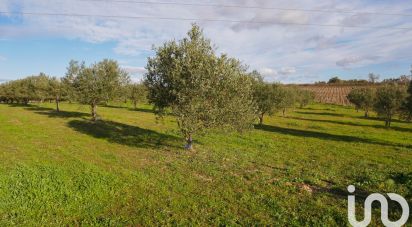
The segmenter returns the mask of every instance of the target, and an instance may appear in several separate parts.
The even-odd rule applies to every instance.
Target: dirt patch
[[[14,125],[23,125],[23,124],[20,120],[16,119],[11,119],[13,120],[9,120],[8,123],[10,123]]]
[[[310,194],[314,194],[313,193],[315,190],[315,188],[307,184],[303,183],[301,184],[298,185],[298,186],[301,191],[306,192]]]
[[[206,182],[212,182],[213,180],[212,178],[196,173],[195,173],[194,176],[199,179]]]

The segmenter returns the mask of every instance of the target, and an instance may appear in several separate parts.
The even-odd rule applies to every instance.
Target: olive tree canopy
[[[411,80],[407,91],[408,92],[408,96],[407,97],[404,101],[401,108],[402,114],[401,116],[408,121],[411,121],[412,119],[412,82]]]
[[[66,76],[63,81],[68,81],[65,83],[71,84],[76,100],[81,103],[90,105],[92,110],[92,119],[97,120],[97,105],[113,99],[118,94],[118,90],[124,86],[123,82],[127,81],[128,76],[126,72],[121,69],[116,61],[106,59],[87,68],[83,63],[79,65],[77,62],[71,61]]]
[[[253,95],[254,101],[257,106],[257,113],[259,120],[259,124],[262,125],[263,123],[264,116],[267,115],[271,116],[280,110],[283,97],[280,90],[281,90],[280,85],[276,84],[271,84],[264,82],[263,78],[257,71],[253,71],[250,75],[254,78],[253,89]]]
[[[374,106],[375,111],[377,112],[379,116],[385,120],[385,126],[390,127],[392,119],[394,115],[400,112],[401,106],[406,96],[406,92],[403,87],[396,84],[388,84],[384,86],[377,89],[376,96],[376,100]]]
[[[214,128],[240,130],[251,128],[256,117],[255,112],[255,107],[252,96],[252,78],[246,72],[247,68],[238,61],[225,55],[217,56],[209,40],[205,38],[202,31],[197,25],[193,25],[186,38],[178,41],[170,41],[155,49],[156,55],[148,60],[145,81],[148,91],[148,101],[152,103],[157,114],[162,116],[168,109],[176,116],[179,128],[188,141],[186,147],[190,149],[192,144],[192,134]]]
[[[354,105],[355,105],[356,110],[363,109],[365,112],[365,117],[369,117],[369,110],[373,107],[375,99],[375,89],[370,87],[365,87],[363,88],[355,88],[351,90],[347,96],[348,100]]]

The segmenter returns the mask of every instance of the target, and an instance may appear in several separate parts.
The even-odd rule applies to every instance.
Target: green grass
[[[126,107],[99,107],[98,111],[103,120],[97,123],[89,122],[89,107],[75,104],[61,104],[62,113],[57,113],[51,109],[55,105],[47,104],[27,106],[0,104],[0,225],[49,225],[185,225],[296,225],[318,226],[333,225],[347,225],[346,211],[347,195],[346,187],[350,184],[356,185],[360,209],[364,196],[374,192],[386,193],[391,192],[398,193],[406,197],[410,204],[412,200],[412,124],[396,121],[391,129],[384,129],[383,122],[373,118],[367,120],[350,108],[328,105],[315,105],[289,112],[287,117],[276,116],[265,119],[264,125],[244,134],[211,133],[207,135],[195,137],[195,151],[183,150],[184,141],[180,136],[172,117],[158,122],[148,106],[141,106],[137,111]],[[375,211],[373,225],[379,225],[379,205]],[[395,206],[391,213],[391,218],[399,216],[399,208]]]

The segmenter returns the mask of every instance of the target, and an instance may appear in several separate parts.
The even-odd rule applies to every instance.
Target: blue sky
[[[218,48],[218,52],[227,53],[262,73],[268,81],[279,81],[287,83],[304,83],[325,80],[336,75],[347,79],[351,78],[365,79],[370,72],[380,74],[382,78],[393,77],[409,73],[412,62],[412,29],[380,29],[372,27],[412,28],[412,6],[412,1],[341,1],[331,0],[317,1],[313,0],[301,1],[240,0],[226,1],[192,1],[192,3],[228,5],[258,6],[264,8],[272,8],[305,9],[301,10],[247,9],[227,7],[207,7],[181,5],[139,4],[130,2],[83,0],[0,0],[0,12],[28,12],[131,16],[201,18],[246,21],[260,21],[269,23],[216,22],[199,20],[194,21],[128,19],[92,17],[44,16],[6,14],[0,13],[0,80],[11,80],[43,72],[55,76],[64,76],[68,62],[72,59],[93,63],[105,58],[114,59],[138,81],[142,76],[147,57],[153,56],[152,45],[158,45],[167,40],[182,38],[192,22],[196,22],[203,28],[205,33]],[[300,26],[295,24],[308,24],[337,25],[333,27],[315,26]],[[328,10],[332,12],[312,12],[307,9]],[[337,10],[352,11],[349,13],[336,13]],[[190,1],[172,1],[174,2],[190,3]],[[350,28],[357,25],[363,28]]]

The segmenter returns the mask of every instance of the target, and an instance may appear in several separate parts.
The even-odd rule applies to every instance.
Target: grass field
[[[184,143],[172,118],[157,121],[149,106],[141,106],[137,111],[124,107],[99,107],[98,111],[103,120],[97,123],[89,122],[89,107],[75,104],[61,104],[62,113],[53,112],[54,104],[23,106],[0,104],[0,225],[154,225],[164,224],[177,225],[253,225],[260,224],[324,226],[329,225],[347,225],[347,185],[355,184],[360,208],[364,197],[373,192],[394,192],[406,197],[411,205],[412,199],[412,124],[394,121],[392,129],[384,129],[382,120],[362,118],[363,113],[358,113],[350,108],[331,105],[315,105],[289,112],[287,117],[276,116],[265,119],[264,125],[244,134],[213,133],[195,137],[195,151],[183,150]],[[391,213],[392,218],[400,214],[396,206]],[[379,225],[379,215],[374,215],[373,225]]]

